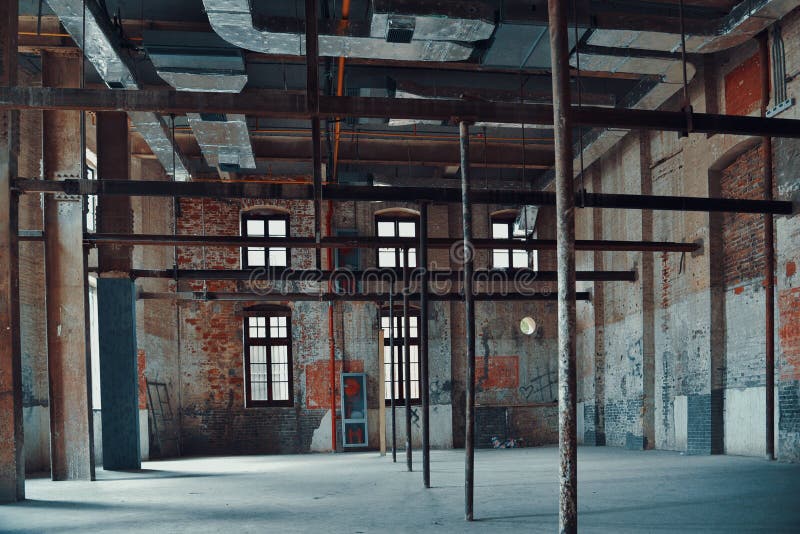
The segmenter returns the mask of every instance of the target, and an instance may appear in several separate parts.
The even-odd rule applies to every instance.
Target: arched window
[[[375,213],[376,229],[376,237],[386,237],[417,238],[419,228],[419,212],[404,208],[393,208],[379,211]],[[377,254],[377,266],[383,268],[404,267],[404,256],[402,248],[388,248],[379,248]],[[410,247],[407,252],[409,267],[416,267],[416,247]]]
[[[242,235],[249,237],[263,237],[272,238],[289,237],[290,233],[289,222],[289,211],[284,209],[275,207],[258,207],[242,211],[241,218]],[[262,267],[281,268],[290,267],[290,251],[288,247],[260,247],[256,246],[243,249],[242,254],[242,268]]]
[[[529,268],[530,264],[529,255],[525,249],[493,249],[491,267],[495,269],[522,268]],[[491,222],[491,235],[492,239],[501,239],[505,240],[514,238],[514,224],[519,212],[516,210],[503,210],[492,213],[490,218]]]
[[[293,406],[293,383],[291,321],[291,309],[279,306],[255,306],[245,309],[244,314],[244,364],[246,405],[250,407],[257,406]]]
[[[394,328],[390,329],[390,317],[388,305],[381,308],[381,325],[384,335],[385,404],[389,406],[391,402],[392,380],[392,360],[394,364],[394,396],[396,405],[405,405],[405,375],[404,344],[405,340],[403,328],[404,324],[402,313],[402,307],[395,307],[393,315]],[[412,306],[409,310],[409,344],[408,351],[410,367],[410,400],[412,404],[420,403],[420,384],[419,339],[419,309]],[[394,348],[394,356],[393,360],[391,350],[392,344]]]

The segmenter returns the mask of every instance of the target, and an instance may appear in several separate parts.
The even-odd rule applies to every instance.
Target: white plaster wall
[[[765,387],[751,387],[725,389],[724,400],[724,445],[726,454],[762,457],[765,453],[765,441],[766,437],[765,420]],[[775,436],[778,436],[778,420],[779,416],[778,403],[775,402]],[[777,400],[777,387],[775,394]]]
[[[313,433],[310,448],[312,452],[331,452],[331,413],[328,409],[321,421],[320,425]],[[371,419],[369,414],[374,410],[368,410],[368,426],[370,426]]]
[[[576,417],[577,419],[577,444],[584,444],[584,434],[585,430],[584,419],[584,405],[586,404],[580,401],[577,405]]]
[[[430,446],[434,449],[448,449],[453,447],[452,436],[452,406],[448,405],[430,405]],[[412,406],[412,448],[417,449],[421,448],[421,422],[419,417],[421,406]],[[395,410],[397,427],[396,428],[397,444],[398,450],[403,449],[406,437],[405,428],[405,407],[396,407]],[[387,451],[391,451],[391,408],[386,408],[386,423]]]

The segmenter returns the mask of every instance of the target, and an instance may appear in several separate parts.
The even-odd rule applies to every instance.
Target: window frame
[[[497,270],[531,269],[532,261],[530,252],[525,249],[509,248],[496,249],[492,248],[490,252],[490,262],[489,260],[490,269]],[[513,238],[514,225],[518,212],[511,210],[507,210],[490,215],[489,220],[489,234],[492,239],[503,239],[494,237],[494,224],[505,224],[508,228],[508,239],[518,239],[524,243],[525,238]],[[525,267],[520,267],[514,266],[514,251],[521,251],[525,253],[527,261]],[[507,257],[508,267],[497,267],[495,264],[495,253],[504,253]]]
[[[291,237],[290,218],[289,213],[276,210],[255,210],[241,212],[241,229],[240,233],[245,237],[263,237],[265,240],[271,238],[268,234],[268,227],[269,221],[278,220],[285,222],[286,234],[286,238]],[[265,261],[265,265],[250,265],[249,260],[249,252],[251,248],[261,248],[254,246],[242,247],[240,252],[242,268],[247,269],[255,268],[278,269],[287,269],[291,267],[291,247],[270,247],[265,243],[264,247]],[[271,266],[269,260],[269,253],[270,249],[284,249],[286,254],[286,265],[282,266]],[[264,221],[265,229],[265,236],[250,236],[247,230],[247,221]]]
[[[256,309],[243,313],[243,353],[244,373],[245,407],[294,407],[294,381],[293,364],[291,310],[277,309]],[[252,400],[252,386],[250,356],[250,348],[256,346],[266,346],[267,385],[268,400]],[[272,354],[270,349],[274,346],[285,346],[287,350],[288,400],[274,400],[272,388],[273,384],[272,375]],[[286,317],[286,337],[274,339],[270,333],[270,321],[271,317]],[[265,318],[266,338],[250,338],[250,318]]]
[[[420,344],[419,332],[420,328],[420,310],[416,308],[409,308],[409,319],[416,318],[417,323],[416,330],[417,335],[413,337],[409,336],[409,357],[411,347],[417,346],[417,381],[411,380],[417,383],[418,397],[411,397],[410,402],[412,406],[421,404],[421,364],[419,348]],[[399,397],[395,397],[395,406],[405,406],[404,356],[404,337],[394,337],[394,346],[397,353],[397,360],[398,372],[395,376],[395,381],[401,384]],[[391,380],[390,368],[386,370],[387,363],[386,358],[386,349],[392,345],[389,336],[384,333],[383,363],[385,371],[384,382],[386,389],[386,395],[390,394]],[[387,306],[380,309],[380,324],[383,331],[383,318],[389,318],[389,310]],[[402,307],[395,307],[393,317],[398,323],[403,320]],[[385,398],[385,407],[391,407],[391,398]],[[392,331],[396,335],[401,330],[397,327]]]
[[[399,238],[399,222],[414,222],[414,235],[413,239],[419,239],[420,227],[420,219],[419,215],[413,213],[397,212],[390,212],[388,213],[379,213],[375,215],[375,237],[390,237],[388,236],[380,236],[379,231],[379,223],[384,222],[390,222],[394,224],[394,238]],[[403,247],[378,247],[375,251],[376,266],[379,268],[392,269],[403,269]],[[380,259],[381,250],[388,250],[394,251],[395,259],[395,267],[382,266]],[[410,257],[412,250],[414,255],[414,266],[410,266],[411,269],[416,268],[417,264],[417,246],[407,248]]]

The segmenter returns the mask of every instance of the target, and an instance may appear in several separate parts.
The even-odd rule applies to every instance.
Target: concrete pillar
[[[103,469],[141,469],[138,396],[138,375],[135,318],[135,285],[129,278],[99,278],[98,283],[98,309],[102,420]]]
[[[25,477],[24,469],[21,359],[19,329],[19,302],[17,196],[10,189],[17,170],[19,127],[19,113],[15,111],[2,111],[0,115],[0,503],[25,499],[24,485]],[[16,1],[0,1],[0,86],[16,86],[18,6]]]
[[[45,196],[45,235],[48,357],[50,400],[51,451],[51,473],[53,480],[88,480],[94,477],[90,377],[87,341],[85,280],[86,276],[83,237],[84,219],[82,197],[61,194]],[[80,177],[82,168],[80,111],[44,111],[43,116],[43,155],[45,180],[59,180]],[[77,55],[55,55],[45,52],[42,56],[42,84],[46,87],[76,87],[80,86],[81,58]]]

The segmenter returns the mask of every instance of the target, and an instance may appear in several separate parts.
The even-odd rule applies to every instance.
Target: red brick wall
[[[753,279],[763,278],[764,266],[764,216],[756,214],[743,214],[725,213],[723,217],[724,282],[726,287],[734,287]],[[763,178],[763,148],[759,145],[741,155],[722,172],[721,181],[721,193],[724,198],[764,199]]]
[[[760,108],[762,98],[761,77],[761,67],[758,53],[744,61],[725,76],[725,110],[727,115],[747,115]]]

